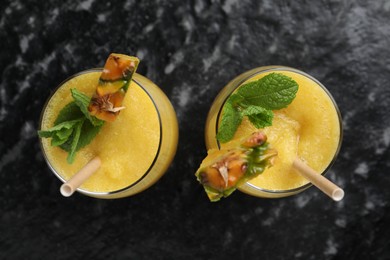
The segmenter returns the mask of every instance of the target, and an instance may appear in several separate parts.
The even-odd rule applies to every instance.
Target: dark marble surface
[[[390,149],[390,2],[385,0],[369,1],[237,1],[230,0],[144,1],[40,1],[5,0],[0,6],[0,259],[173,259],[390,259]],[[238,192],[220,203],[209,203],[193,175],[204,155],[203,130],[208,109],[219,90],[233,77],[251,68],[271,64],[288,65],[308,72],[325,84],[333,94],[343,115],[344,139],[340,155],[328,176],[345,189],[346,195],[343,201],[335,203],[313,187],[298,196],[274,200],[254,198]],[[156,185],[136,196],[112,201],[93,199],[79,194],[64,199],[58,191],[60,183],[47,167],[41,154],[36,133],[41,108],[49,95],[60,81],[79,71],[101,65],[110,52],[134,54],[143,59],[138,71],[157,83],[170,98],[177,112],[180,126],[180,136],[178,153],[168,172]]]

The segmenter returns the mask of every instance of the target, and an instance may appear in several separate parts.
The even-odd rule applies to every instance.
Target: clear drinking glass
[[[178,125],[175,112],[169,100],[162,90],[146,77],[135,73],[133,77],[132,82],[126,95],[130,95],[132,86],[136,87],[137,91],[144,92],[153,105],[148,108],[155,114],[157,114],[158,121],[156,128],[152,132],[159,132],[154,158],[152,154],[145,171],[138,173],[134,180],[129,182],[127,186],[112,190],[98,191],[100,190],[86,188],[82,186],[76,190],[85,195],[98,198],[111,199],[130,196],[143,191],[152,185],[163,176],[173,159],[176,151],[178,140]],[[63,101],[59,97],[55,98],[61,92],[65,92],[70,94],[70,89],[73,85],[76,86],[83,77],[88,76],[92,78],[91,82],[96,82],[88,91],[93,94],[102,68],[83,71],[72,76],[62,82],[48,100],[45,105],[42,112],[40,122],[40,129],[47,129],[52,127],[53,119],[48,119],[55,102],[63,102],[62,107],[69,103],[67,99]],[[68,177],[63,176],[73,174],[78,171],[70,173],[64,173],[61,164],[67,166],[62,163],[58,163],[58,154],[63,156],[62,160],[66,160],[66,155],[60,153],[66,153],[59,148],[50,146],[50,140],[43,138],[40,141],[43,154],[48,165],[52,171],[62,182],[66,182]],[[114,129],[110,129],[109,136],[106,132],[102,133],[105,127],[114,128],[110,123],[106,122],[98,136],[101,138],[116,138]],[[142,147],[146,139],[132,140],[132,142],[142,152]],[[128,122],[124,122],[121,127],[131,128],[133,125],[127,125]],[[125,135],[124,139],[137,137]],[[104,158],[102,158],[102,168],[104,163]],[[151,129],[144,129],[145,133]],[[128,172],[129,176],[135,172]],[[119,119],[122,114],[122,110],[118,117]],[[144,106],[141,102],[138,106]],[[107,149],[105,146],[100,149]],[[117,152],[114,148],[113,153]],[[106,137],[102,137],[105,133]],[[139,158],[142,158],[142,153]]]
[[[209,111],[206,123],[205,132],[205,141],[207,149],[215,148],[219,149],[221,145],[216,138],[216,134],[219,126],[218,126],[222,112],[222,108],[229,96],[245,82],[251,81],[251,79],[260,77],[263,75],[273,72],[281,72],[285,71],[291,73],[295,73],[302,76],[309,81],[314,88],[321,88],[332,103],[338,122],[335,127],[339,127],[339,135],[337,139],[337,144],[332,157],[327,168],[320,173],[324,175],[329,169],[336,159],[342,143],[342,121],[340,112],[334,99],[327,89],[317,80],[311,76],[299,70],[293,68],[282,66],[265,66],[263,67],[259,67],[248,71],[238,76],[228,83],[219,93],[215,99]],[[303,185],[289,189],[267,189],[248,182],[237,188],[243,192],[254,196],[266,198],[276,198],[290,196],[301,192],[312,185],[308,182]],[[316,152],[314,148],[312,152]]]

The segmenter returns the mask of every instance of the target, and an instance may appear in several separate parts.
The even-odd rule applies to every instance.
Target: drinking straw
[[[344,193],[343,189],[342,189],[322,175],[318,173],[306,164],[300,159],[296,158],[293,163],[293,167],[304,177],[309,180],[312,184],[318,188],[323,192],[330,197],[335,201],[339,201],[343,199],[344,195]]]
[[[71,196],[80,185],[86,180],[95,172],[98,170],[101,164],[101,161],[99,157],[95,157],[90,161],[80,170],[70,179],[61,186],[60,190],[61,194],[65,197],[67,197]]]

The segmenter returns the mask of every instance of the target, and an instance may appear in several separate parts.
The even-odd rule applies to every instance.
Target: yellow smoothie
[[[41,139],[44,154],[49,164],[59,178],[64,181],[69,179],[95,156],[99,156],[102,162],[101,167],[88,179],[82,185],[78,190],[87,195],[102,198],[114,198],[132,195],[141,191],[150,186],[161,177],[168,167],[174,156],[176,149],[178,136],[176,115],[169,101],[162,91],[148,79],[138,74],[135,74],[123,101],[124,108],[114,122],[106,122],[92,142],[78,151],[74,162],[70,165],[66,160],[68,153],[58,147],[50,146],[50,139]],[[101,74],[101,70],[91,70],[84,73],[79,74],[62,84],[49,100],[42,116],[41,129],[47,129],[52,127],[59,112],[64,106],[72,101],[70,89],[75,88],[89,96],[93,94]]]
[[[288,107],[283,109],[274,111],[274,117],[272,125],[263,129],[272,148],[277,149],[278,155],[274,160],[274,165],[252,180],[238,188],[242,191],[259,197],[281,197],[291,195],[301,191],[308,187],[308,181],[293,169],[292,162],[298,156],[311,167],[319,173],[324,173],[331,164],[337,154],[341,140],[341,125],[340,116],[336,105],[330,95],[320,83],[305,73],[294,69],[283,67],[263,67],[245,73],[229,83],[216,99],[210,111],[206,127],[206,144],[208,149],[216,148],[220,145],[215,139],[216,131],[220,118],[220,109],[228,96],[242,85],[252,81],[257,80],[272,72],[281,73],[292,78],[298,83],[299,87],[296,97]],[[257,130],[245,117],[235,135],[234,139],[246,136]]]

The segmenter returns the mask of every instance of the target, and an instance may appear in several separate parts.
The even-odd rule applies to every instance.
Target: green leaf
[[[59,146],[65,143],[69,138],[73,132],[74,128],[74,127],[67,129],[63,129],[60,131],[56,132],[54,136],[52,138],[51,145],[54,146]]]
[[[217,135],[217,139],[221,142],[223,143],[227,142],[233,138],[235,133],[237,129],[241,123],[242,119],[242,116],[240,112],[233,105],[228,99],[223,108],[222,114],[222,118],[220,124]]]
[[[88,107],[91,99],[87,96],[81,92],[76,89],[71,89],[72,96],[74,99],[76,104],[87,119],[95,126],[100,126],[104,124],[104,121],[97,118],[91,115],[88,110]]]
[[[259,106],[252,106],[254,105],[246,107],[242,112],[241,112],[243,116],[248,116],[248,118],[253,125],[257,128],[262,128],[273,125],[272,124],[273,116],[273,114],[272,110],[269,110]]]
[[[81,131],[83,124],[85,121],[86,120],[81,120],[75,127],[72,136],[72,140],[70,150],[67,159],[68,163],[73,163],[76,153],[78,144],[80,139]]]
[[[51,145],[54,146],[59,146],[66,142],[68,140],[66,139],[61,139],[56,135],[52,137]],[[73,130],[72,128],[71,130]]]
[[[76,151],[86,146],[87,145],[94,139],[101,129],[103,125],[97,126],[92,125],[92,124],[90,121],[86,120],[85,121],[82,127],[79,141],[77,147]]]
[[[38,131],[38,132],[39,137],[50,138],[48,137],[53,137],[62,131],[68,131],[68,130],[73,128],[80,120],[78,119],[76,120],[66,121],[59,124],[47,130],[42,130]]]
[[[256,115],[248,116],[248,118],[253,125],[258,129],[264,128],[272,125],[273,114],[270,110],[266,112],[268,112],[271,114],[265,113],[267,114],[260,114]]]
[[[96,136],[99,132],[101,130],[102,126],[94,126],[87,120],[85,120],[82,126],[78,143],[76,150],[76,152],[90,143]],[[61,148],[66,151],[69,152],[71,151],[72,142],[73,140],[73,136],[71,136],[67,141],[60,145]]]
[[[38,135],[42,138],[52,138],[51,143],[52,146],[57,146],[69,153],[67,159],[69,163],[73,162],[77,151],[91,142],[98,133],[105,122],[92,116],[88,112],[89,99],[87,96],[73,88],[71,91],[72,95],[75,100],[66,105],[60,112],[54,123],[55,126],[47,130],[38,131]]]
[[[62,109],[54,122],[54,125],[57,125],[66,121],[76,120],[84,117],[82,112],[80,110],[79,106],[73,101],[69,103]]]
[[[266,109],[273,110],[280,109],[288,106],[292,101],[295,97],[298,90],[298,84],[291,78],[287,76],[280,73],[271,73],[256,81],[250,82],[241,86],[237,91],[237,94],[241,96],[244,100],[240,103],[246,102],[244,103],[251,105],[260,106]]]
[[[59,146],[60,148],[69,153],[71,149],[71,145],[73,140],[72,136],[65,141],[67,142],[65,142]]]
[[[73,131],[73,128],[68,128],[70,129],[64,129],[61,131],[57,132],[55,136],[59,138],[61,140],[65,140],[69,138]]]
[[[241,112],[243,116],[248,116],[260,114],[265,113],[269,110],[259,106],[251,105],[242,110]]]
[[[228,99],[228,103],[229,101],[232,105],[232,106],[236,108],[243,105],[243,97],[237,94],[231,94],[229,98]]]
[[[232,94],[225,103],[222,114],[220,127],[218,128],[217,139],[222,143],[230,141],[232,139],[244,116],[247,116],[251,123],[257,128],[263,128],[272,125],[273,115],[272,110],[280,109],[288,106],[294,99],[298,90],[298,84],[291,78],[280,73],[271,73],[256,81],[250,82],[239,87],[236,93]]]

